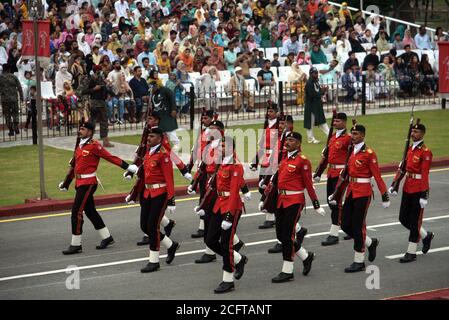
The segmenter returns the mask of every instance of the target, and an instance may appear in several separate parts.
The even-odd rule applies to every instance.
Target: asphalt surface
[[[300,221],[309,231],[303,246],[316,254],[312,269],[308,276],[302,276],[302,263],[297,259],[295,263],[295,280],[287,283],[273,285],[270,280],[280,272],[282,265],[282,254],[268,254],[267,250],[275,243],[275,229],[259,230],[257,226],[263,222],[265,216],[257,211],[259,196],[256,190],[252,193],[253,199],[246,204],[247,214],[240,221],[237,233],[247,245],[240,251],[249,257],[243,278],[235,282],[236,290],[224,295],[214,295],[213,290],[222,279],[222,264],[220,256],[215,263],[197,265],[193,261],[200,256],[204,246],[201,240],[191,239],[189,235],[197,229],[198,219],[191,210],[198,201],[187,198],[177,200],[177,210],[173,217],[177,223],[170,238],[182,243],[177,256],[171,265],[166,265],[164,255],[161,259],[161,270],[151,274],[143,274],[139,271],[147,262],[148,248],[135,246],[142,235],[139,229],[139,206],[128,207],[104,208],[100,212],[116,242],[112,247],[102,251],[94,249],[101,239],[87,218],[84,225],[83,254],[64,256],[61,252],[70,243],[70,214],[31,216],[0,220],[0,299],[185,299],[189,300],[214,299],[378,299],[449,287],[449,168],[434,169],[431,175],[431,192],[429,204],[425,211],[423,227],[435,233],[431,251],[425,255],[419,255],[417,261],[409,264],[399,264],[398,259],[408,247],[408,231],[398,223],[400,197],[393,198],[391,207],[385,211],[382,207],[378,190],[369,210],[367,222],[369,235],[380,239],[376,260],[372,264],[366,260],[367,267],[373,265],[379,269],[379,289],[367,289],[366,282],[371,273],[344,274],[343,269],[353,261],[353,240],[345,241],[341,235],[339,245],[323,248],[320,243],[326,237],[330,224],[330,210],[326,207],[327,217],[318,216],[311,208],[302,213]],[[79,289],[67,289],[66,282],[73,283],[73,272],[66,273],[67,267],[79,266]],[[316,186],[320,201],[325,204],[325,184],[321,183]],[[383,177],[388,186],[392,179],[391,175]],[[165,255],[165,248],[160,254]]]

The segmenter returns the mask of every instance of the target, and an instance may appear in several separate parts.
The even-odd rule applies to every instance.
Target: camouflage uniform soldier
[[[20,133],[18,125],[19,123],[19,105],[18,101],[17,92],[19,93],[20,97],[20,101],[23,102],[24,98],[22,88],[20,83],[17,77],[11,73],[9,65],[5,64],[3,66],[3,74],[0,75],[0,94],[3,112],[5,119],[6,124],[9,129],[9,136],[13,136],[15,131],[16,135]]]

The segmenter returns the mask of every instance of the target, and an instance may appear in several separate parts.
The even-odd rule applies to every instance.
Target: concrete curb
[[[73,204],[73,199],[63,200],[53,200],[43,200],[24,204],[0,207],[0,217],[6,217],[40,213],[44,213],[58,211],[70,210]],[[101,206],[115,204],[124,204],[124,200],[127,194],[123,193],[124,194],[116,194],[99,196],[95,197],[95,202],[97,206]],[[433,159],[432,168],[439,167],[449,166],[449,157],[442,157],[444,158]],[[397,167],[397,163],[393,164],[380,165],[381,173],[383,174],[396,171]],[[186,186],[184,186],[175,188],[175,197],[182,197],[186,196]],[[248,179],[246,181],[249,188],[253,188],[258,187],[258,179]]]

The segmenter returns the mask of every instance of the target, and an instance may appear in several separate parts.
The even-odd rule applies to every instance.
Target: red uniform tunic
[[[81,145],[76,149],[75,156],[75,167],[74,171],[76,179],[76,187],[83,185],[97,184],[97,180],[96,175],[88,178],[81,178],[79,175],[91,174],[96,172],[99,163],[100,157],[118,166],[123,166],[124,162],[120,158],[110,154],[97,140],[91,140],[82,146]]]
[[[170,159],[170,155],[165,148],[161,145],[152,155],[148,151],[144,158],[144,163],[143,163],[145,182],[146,185],[161,184],[165,184],[167,186],[155,189],[145,188],[144,195],[145,198],[151,197],[152,198],[156,197],[166,192],[167,194],[167,199],[170,199],[174,197],[174,183],[172,163]]]
[[[342,166],[344,167],[346,161],[347,151],[351,143],[351,135],[343,133],[337,138],[335,132],[331,138],[329,142],[328,151],[328,163],[329,165],[327,173],[328,178],[338,177],[340,173],[343,168],[335,168],[334,165]]]
[[[170,157],[177,167],[181,172],[183,175],[186,171],[186,166],[176,153],[172,152],[172,150],[167,134],[164,133],[162,137],[162,141],[161,144],[170,155]],[[151,128],[157,128],[157,126],[155,126]]]
[[[428,147],[421,143],[412,150],[412,146],[409,147],[407,155],[406,170],[406,179],[404,185],[403,191],[407,193],[412,193],[423,192],[429,190],[429,171],[431,166],[432,158],[432,153]],[[418,180],[417,174],[421,176]]]
[[[216,214],[219,210],[223,214],[229,212],[234,215],[243,208],[243,204],[239,194],[240,188],[245,184],[243,176],[244,173],[243,166],[239,163],[235,164],[222,164],[217,172],[217,181],[216,179],[218,196],[212,211]],[[219,195],[224,192],[229,192],[231,195]]]
[[[270,166],[270,159],[273,154],[273,151],[276,150],[275,145],[279,138],[278,127],[278,123],[277,121],[270,127],[268,125],[264,132],[263,139],[259,145],[260,147],[259,153],[260,159],[260,163],[261,167],[266,168]]]
[[[299,191],[304,191],[306,189],[312,201],[318,199],[313,186],[310,161],[303,155],[298,152],[290,157],[286,156],[280,163],[278,171],[278,190]],[[290,195],[282,194],[278,194],[277,204],[277,208],[286,208],[295,204],[305,204],[305,197],[303,192],[302,193]]]
[[[369,178],[374,177],[379,190],[381,194],[384,194],[387,190],[386,186],[381,176],[376,154],[373,150],[364,145],[357,154],[352,153],[348,162],[349,184],[346,194],[348,195],[352,192],[352,198],[369,197],[372,195],[372,190],[371,183],[360,183],[351,181],[351,178]]]

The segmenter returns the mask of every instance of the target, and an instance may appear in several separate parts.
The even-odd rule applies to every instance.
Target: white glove
[[[321,207],[317,209],[315,209],[316,213],[322,216],[325,216],[326,213],[325,210]]]
[[[125,171],[123,174],[124,179],[127,180],[131,180],[132,178],[132,176],[127,173],[131,173],[129,171]]]
[[[132,173],[134,174],[138,171],[138,167],[134,164],[132,164],[128,166],[127,171]]]
[[[420,198],[419,203],[420,203],[420,207],[423,208],[425,208],[428,203],[428,200],[426,199]]]
[[[265,189],[267,187],[264,183],[264,179],[260,181],[258,185],[260,187],[258,188]]]
[[[388,202],[382,202],[382,205],[384,209],[388,208],[390,205],[391,204],[390,201],[386,201]]]
[[[393,196],[397,196],[397,192],[395,191],[393,191],[393,187],[391,187],[388,189],[388,193]]]
[[[328,200],[329,204],[334,205],[334,206],[337,205],[337,201],[332,198],[332,195],[328,197]]]
[[[315,183],[319,183],[321,181],[321,177],[319,176],[315,176],[313,179]]]
[[[167,206],[167,210],[169,214],[174,214],[176,209],[176,206]]]
[[[250,167],[249,167],[251,171],[256,172],[257,170],[257,166],[254,166],[250,165]]]
[[[229,230],[227,229],[231,228],[232,224],[231,222],[224,220],[223,222],[222,220],[221,228],[224,230]]]
[[[194,209],[195,213],[199,215],[199,216],[203,216],[205,215],[205,211],[203,209],[199,209],[199,206],[195,206]]]
[[[248,192],[244,194],[243,193],[244,199],[245,202],[249,202],[251,199],[251,192]]]
[[[135,202],[130,200],[131,196],[132,195],[128,194],[125,199],[125,202],[128,204],[134,204]]]
[[[183,175],[185,179],[187,179],[189,181],[193,180],[192,179],[192,175],[191,174],[187,172],[188,173],[186,173]]]
[[[266,211],[263,206],[264,206],[264,202],[262,201],[260,201],[258,205],[258,207],[259,211],[263,212],[267,212]]]
[[[60,182],[58,186],[60,191],[65,191],[63,192],[69,191],[67,189],[62,187],[64,182]]]
[[[187,194],[189,195],[193,195],[197,193],[195,192],[197,191],[193,190],[192,185],[189,185],[187,189]]]

